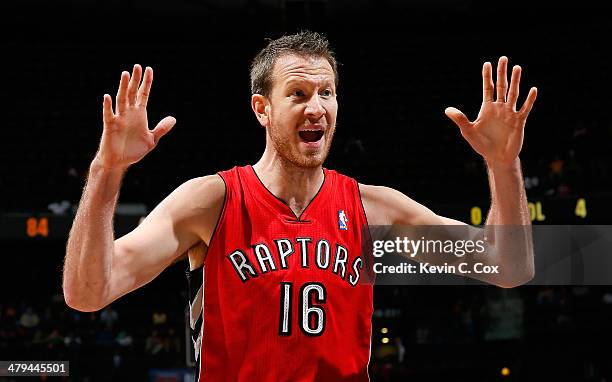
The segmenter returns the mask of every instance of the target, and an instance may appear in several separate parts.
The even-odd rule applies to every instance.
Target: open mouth
[[[322,138],[324,134],[323,130],[301,130],[303,131],[299,131],[299,135],[302,140],[309,143],[313,143],[318,141]]]

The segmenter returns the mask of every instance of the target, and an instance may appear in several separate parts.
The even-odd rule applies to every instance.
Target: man
[[[256,165],[241,167],[185,182],[160,203],[134,231],[114,241],[112,219],[122,177],[129,166],[143,158],[175,124],[174,118],[166,117],[152,130],[148,129],[146,108],[153,76],[152,69],[135,66],[132,74],[122,73],[114,112],[110,95],[104,95],[103,110],[104,127],[100,148],[91,165],[87,184],[68,242],[64,274],[64,292],[67,305],[82,311],[98,310],[150,281],[187,250],[191,269],[198,269],[204,263],[202,342],[199,346],[199,377],[206,380],[309,381],[367,381],[372,303],[372,286],[360,282],[365,266],[361,252],[363,225],[455,225],[463,223],[439,216],[394,189],[357,184],[354,180],[322,167],[333,140],[338,106],[335,93],[338,81],[336,62],[326,40],[316,33],[305,32],[271,41],[254,59],[251,69],[251,107],[260,124],[266,129],[266,149]],[[464,137],[488,164],[492,198],[488,224],[530,225],[519,160],[525,122],[536,98],[536,89],[532,88],[523,107],[516,112],[521,67],[515,66],[508,86],[506,57],[501,57],[498,64],[495,101],[491,63],[483,66],[483,103],[478,118],[471,123],[458,109],[448,108],[445,113],[458,125]],[[533,256],[530,249],[494,258],[496,264],[512,264],[515,271],[479,276],[483,281],[509,288],[528,281],[533,275]]]

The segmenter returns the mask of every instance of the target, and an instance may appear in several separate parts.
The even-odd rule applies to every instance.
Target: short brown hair
[[[251,94],[261,94],[269,98],[272,87],[272,73],[275,62],[280,57],[287,54],[292,54],[304,57],[321,57],[327,59],[333,69],[336,88],[338,85],[339,80],[337,68],[337,63],[333,52],[326,37],[316,32],[304,31],[296,34],[284,36],[269,42],[267,46],[260,51],[252,61],[250,69]]]

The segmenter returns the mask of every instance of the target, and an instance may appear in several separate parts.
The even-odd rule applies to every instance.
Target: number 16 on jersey
[[[326,290],[323,284],[315,282],[310,282],[303,285],[300,289],[298,306],[299,312],[298,317],[300,321],[298,325],[304,334],[310,336],[319,336],[325,331],[325,311],[322,305],[316,305],[326,303]],[[290,336],[292,328],[293,286],[293,282],[281,282],[280,289],[279,335],[284,336]]]

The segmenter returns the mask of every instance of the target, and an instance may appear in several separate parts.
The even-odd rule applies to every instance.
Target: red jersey
[[[372,286],[362,282],[366,270],[362,247],[367,223],[356,180],[324,168],[324,181],[319,191],[298,218],[283,201],[274,196],[262,183],[251,166],[244,166],[219,173],[227,186],[224,206],[207,252],[204,269],[203,307],[203,323],[198,331],[203,334],[199,345],[197,379],[204,382],[215,381],[368,381],[367,367],[369,362],[373,303]]]

